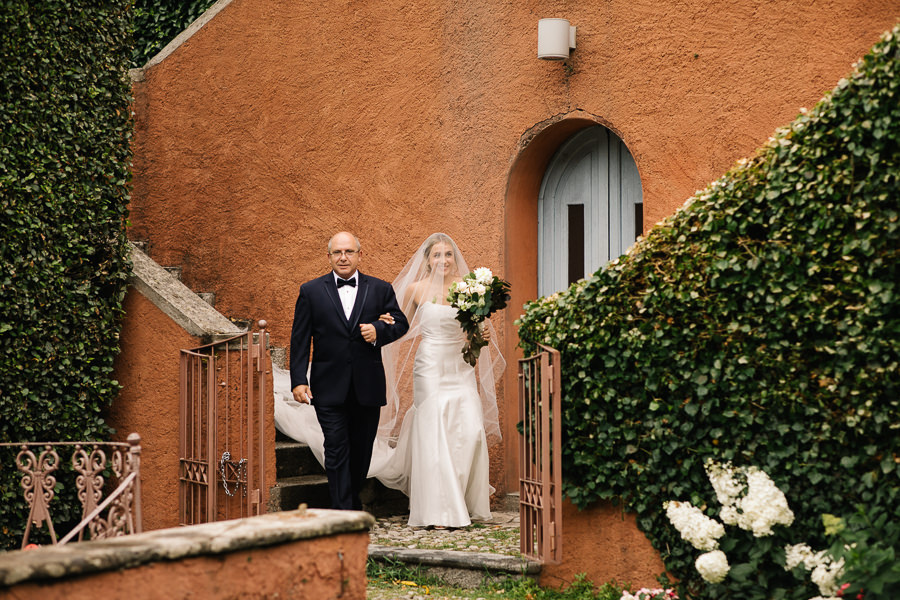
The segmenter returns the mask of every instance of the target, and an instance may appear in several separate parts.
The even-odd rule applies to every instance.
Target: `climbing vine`
[[[0,358],[0,441],[106,440],[110,432],[100,415],[119,390],[112,374],[129,265],[124,232],[128,198],[131,127],[127,67],[131,23],[128,2],[87,0],[4,0],[0,9],[0,176]],[[10,547],[20,540],[25,524],[25,508],[13,451],[0,454],[0,547]],[[53,500],[55,522],[80,518],[75,498]]]
[[[620,258],[565,291],[530,303],[518,322],[522,347],[530,354],[539,342],[558,348],[562,353],[564,493],[581,508],[604,498],[630,509],[681,585],[681,597],[750,599],[814,597],[818,589],[784,569],[784,544],[802,542],[818,548],[828,547],[821,521],[823,514],[850,515],[858,509],[900,518],[900,455],[900,289],[900,28],[895,28],[818,104],[775,133],[767,145],[700,192]],[[693,564],[698,553],[678,535],[664,515],[663,501],[686,500],[715,517],[719,512],[703,467],[707,458],[763,469],[786,495],[797,519],[763,540],[738,529],[723,544],[733,568],[723,583],[711,585],[701,580]]]

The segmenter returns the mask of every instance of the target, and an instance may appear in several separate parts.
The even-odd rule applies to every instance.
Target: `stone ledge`
[[[488,571],[500,572],[518,575],[535,575],[541,573],[541,562],[519,557],[487,553],[444,550],[420,549],[409,549],[369,544],[369,557],[376,559],[389,559],[411,564],[428,566],[469,569],[483,572]]]
[[[151,259],[131,243],[132,276],[130,283],[164,313],[191,335],[202,338],[216,336],[232,337],[240,334],[244,331],[212,307],[170,273]]]
[[[0,586],[9,586],[25,582],[64,578],[98,572],[130,568],[153,562],[175,560],[197,556],[219,555],[237,551],[338,534],[370,530],[375,518],[365,512],[312,509],[276,513],[247,518],[159,530],[102,540],[74,543],[61,546],[47,546],[32,550],[0,553]]]

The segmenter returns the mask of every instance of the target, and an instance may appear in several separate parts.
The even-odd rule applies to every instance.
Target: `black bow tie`
[[[356,279],[352,278],[346,280],[341,278],[337,278],[337,287],[338,289],[346,285],[353,287],[356,287]]]

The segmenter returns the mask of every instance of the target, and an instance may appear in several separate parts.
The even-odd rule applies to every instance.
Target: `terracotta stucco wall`
[[[512,173],[536,134],[568,115],[577,114],[608,126],[624,139],[636,158],[644,189],[645,228],[671,212],[691,194],[765,141],[772,131],[818,100],[899,16],[897,1],[811,0],[787,2],[748,0],[699,0],[690,3],[629,0],[578,3],[466,0],[448,3],[234,0],[161,63],[147,69],[135,89],[136,126],[131,235],[150,240],[150,255],[162,264],[182,264],[185,281],[198,291],[216,291],[217,305],[227,316],[268,319],[275,344],[286,346],[298,284],[327,270],[323,247],[332,232],[345,228],[356,232],[364,243],[363,270],[389,280],[427,234],[441,229],[455,237],[472,265],[486,265],[508,275],[518,292],[505,320],[505,343],[510,351],[516,346],[512,324],[522,300],[534,296],[535,216],[524,198],[508,198]],[[567,65],[535,59],[537,19],[552,16],[568,18],[578,29],[577,47]],[[501,472],[515,457],[508,447],[494,465],[501,488],[514,480],[514,470]],[[529,162],[541,170],[555,147],[551,143]],[[506,438],[513,439],[514,417],[504,420]],[[515,400],[507,393],[505,413]]]
[[[363,244],[362,271],[390,280],[428,233],[444,230],[457,240],[470,265],[491,267],[513,282],[513,305],[498,321],[509,364],[500,415],[506,443],[492,453],[492,481],[500,492],[514,489],[516,479],[515,334],[513,323],[523,302],[536,296],[537,195],[543,171],[555,150],[572,133],[595,122],[609,127],[625,141],[635,158],[643,184],[645,231],[742,157],[752,154],[776,129],[819,100],[900,16],[897,0],[697,0],[689,3],[648,0],[563,1],[461,0],[454,2],[233,0],[218,15],[136,82],[132,237],[150,239],[150,255],[162,264],[182,264],[188,286],[217,293],[217,307],[227,316],[268,319],[275,345],[287,345],[298,284],[328,270],[323,247],[332,233],[345,228],[358,233]],[[543,17],[565,17],[578,27],[577,47],[567,64],[536,60],[537,20]]]
[[[141,435],[142,456],[141,465],[143,530],[151,530],[179,526],[179,420],[180,350],[199,347],[204,343],[200,338],[189,334],[134,287],[127,291],[125,302],[125,317],[120,334],[120,352],[114,365],[115,376],[123,388],[108,411],[108,422],[117,430],[116,439],[124,441],[131,431]],[[262,491],[262,506],[268,502],[268,489],[276,483],[273,408],[270,401],[265,403],[265,438],[270,441],[265,448],[266,482]],[[272,377],[267,375],[267,398],[272,398]],[[218,518],[233,518],[241,515],[229,513]]]
[[[623,584],[627,583],[635,587],[658,587],[657,577],[665,572],[665,568],[658,554],[647,539],[637,528],[635,516],[605,501],[599,502],[582,512],[566,500],[563,505],[562,526],[562,559],[560,564],[545,564],[541,570],[540,582],[542,586],[557,588],[571,583],[579,573],[586,573],[594,583],[615,581]]]
[[[158,561],[132,568],[108,570],[97,573],[39,583],[26,583],[0,590],[0,599],[40,598],[44,600],[92,600],[98,598],[122,598],[155,600],[161,598],[259,599],[276,598],[287,600],[329,599],[364,600],[366,596],[365,570],[368,539],[367,532],[334,535],[264,547],[206,556],[198,556],[172,561]]]
[[[179,525],[178,502],[179,448],[179,349],[199,346],[201,341],[187,333],[134,288],[130,288],[125,299],[126,316],[120,334],[121,350],[115,364],[115,376],[123,388],[109,410],[109,423],[117,429],[116,439],[124,440],[130,432],[140,433],[142,450],[141,463],[143,529],[148,530],[172,527]]]

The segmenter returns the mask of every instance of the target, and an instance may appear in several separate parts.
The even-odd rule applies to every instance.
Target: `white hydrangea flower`
[[[736,525],[752,533],[757,537],[772,535],[772,525],[780,524],[788,526],[793,523],[794,516],[783,493],[768,476],[765,472],[755,467],[740,468],[735,469],[730,462],[722,464],[708,459],[705,466],[709,480],[721,505],[720,517],[725,524]],[[747,484],[740,482],[739,474],[746,478]]]
[[[724,464],[708,459],[705,466],[708,478],[716,494],[717,499],[721,506],[720,516],[726,524],[733,525],[738,524],[738,512],[735,506],[744,489],[744,485],[736,479],[734,470],[730,462]]]
[[[485,267],[477,268],[473,271],[476,281],[484,285],[489,285],[493,278],[493,274],[490,269]]]
[[[802,564],[807,571],[812,570],[818,563],[815,552],[806,544],[801,543],[799,544],[785,546],[786,562],[784,569],[789,571],[797,566]]]
[[[820,562],[812,571],[810,578],[818,587],[821,594],[833,596],[838,591],[840,586],[839,579],[843,575],[844,565],[844,560],[834,561],[828,557]]]
[[[669,520],[679,532],[682,538],[690,543],[699,550],[712,550],[718,547],[718,539],[724,535],[724,526],[716,520],[706,516],[701,510],[686,502],[666,501],[663,505]]]
[[[700,555],[695,562],[695,567],[705,581],[712,583],[718,583],[724,580],[730,569],[726,555],[720,550],[714,550]]]
[[[839,583],[844,571],[844,559],[836,560],[825,550],[815,552],[808,545],[802,544],[789,545],[785,547],[786,559],[785,570],[790,570],[799,565],[803,565],[806,571],[811,571],[810,579],[819,587],[820,594],[829,597],[822,600],[827,600],[839,590]]]
[[[764,471],[754,467],[750,467],[745,470],[749,487],[746,496],[740,500],[739,505],[741,511],[738,524],[741,528],[752,532],[756,538],[773,534],[772,526],[778,524],[789,526],[793,523],[794,515],[788,506],[785,496]]]

